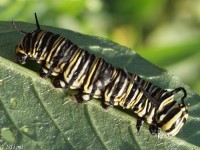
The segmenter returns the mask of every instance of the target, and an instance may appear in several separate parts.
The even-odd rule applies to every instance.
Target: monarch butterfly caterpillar
[[[29,59],[34,60],[42,66],[39,71],[39,75],[43,78],[52,77],[52,82],[55,88],[64,88],[79,89],[79,93],[75,96],[78,102],[88,101],[93,98],[102,99],[102,107],[105,108],[118,105],[126,109],[131,109],[137,116],[137,121],[136,125],[137,131],[140,131],[143,122],[146,121],[149,125],[149,133],[158,135],[160,129],[168,135],[174,136],[178,133],[188,118],[188,107],[185,105],[184,100],[187,96],[187,92],[182,86],[170,91],[162,88],[149,82],[144,80],[135,74],[128,73],[126,70],[114,67],[103,59],[94,55],[90,54],[76,45],[66,38],[48,31],[42,30],[40,27],[36,14],[35,17],[37,29],[31,33],[18,29],[13,21],[13,24],[16,30],[26,35],[17,46],[16,49],[16,53],[18,56],[18,62],[21,64],[25,64]],[[180,92],[184,93],[181,99],[181,103],[174,101],[175,95]]]

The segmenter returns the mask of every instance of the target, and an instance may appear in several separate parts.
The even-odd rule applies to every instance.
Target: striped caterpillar
[[[43,78],[51,77],[54,87],[59,88],[79,89],[79,93],[75,97],[78,102],[83,102],[91,100],[92,98],[101,99],[103,108],[106,108],[114,106],[120,106],[126,109],[130,109],[133,113],[137,115],[137,120],[136,127],[139,132],[144,121],[146,121],[149,125],[149,133],[158,135],[160,129],[168,135],[175,136],[180,130],[188,118],[188,107],[185,105],[184,100],[187,96],[187,92],[183,87],[179,87],[173,90],[168,90],[160,88],[160,87],[142,79],[138,75],[129,73],[126,70],[114,67],[103,59],[97,56],[90,54],[86,51],[80,48],[75,44],[74,44],[68,39],[60,35],[47,31],[41,29],[36,14],[35,15],[37,29],[31,33],[18,29],[13,21],[13,24],[16,30],[24,34],[26,34],[16,48],[16,53],[18,56],[18,63],[23,64],[30,60],[35,60],[41,67],[38,74]],[[175,99],[175,94],[180,92],[184,93],[179,104]]]

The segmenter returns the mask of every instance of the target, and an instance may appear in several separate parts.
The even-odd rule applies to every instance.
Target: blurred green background
[[[135,50],[138,53],[146,59],[158,66],[168,70],[180,78],[184,82],[190,86],[197,92],[200,93],[200,22],[200,0],[129,0],[64,0],[60,1],[56,0],[0,0],[0,20],[7,21],[15,20],[16,21],[34,22],[34,12],[37,12],[40,24],[63,28],[64,28],[91,35],[104,37]]]

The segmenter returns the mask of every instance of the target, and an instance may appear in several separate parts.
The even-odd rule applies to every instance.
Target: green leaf
[[[62,35],[78,45],[94,54],[102,57],[108,62],[117,67],[126,68],[129,72],[133,72],[154,83],[164,88],[174,88],[180,86],[184,86],[188,92],[188,96],[185,102],[190,103],[189,110],[189,119],[179,134],[175,137],[167,137],[165,133],[161,134],[162,139],[158,139],[150,134],[146,123],[139,134],[135,130],[136,118],[130,112],[128,113],[124,110],[115,108],[106,110],[100,107],[100,101],[93,100],[85,104],[78,104],[74,99],[70,90],[64,89],[55,89],[52,85],[50,80],[40,78],[37,73],[38,66],[31,62],[26,66],[21,66],[15,63],[16,59],[15,52],[15,47],[20,41],[23,35],[13,29],[11,22],[0,22],[0,130],[0,149],[14,148],[37,149],[93,149],[189,149],[197,149],[200,145],[199,141],[200,137],[199,124],[200,104],[198,103],[200,98],[198,95],[191,91],[189,87],[180,82],[177,78],[170,74],[155,66],[143,59],[138,55],[132,52],[127,48],[102,38],[85,35],[67,30],[44,26],[42,28]],[[21,23],[17,22],[17,27],[25,31],[33,31],[36,25],[25,23]]]

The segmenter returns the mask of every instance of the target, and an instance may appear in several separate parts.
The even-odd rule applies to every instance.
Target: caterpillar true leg
[[[136,128],[139,133],[140,131],[145,119],[143,118],[137,117]]]
[[[157,124],[152,124],[150,125],[149,126],[149,130],[152,135],[157,135],[157,137],[160,130],[156,125]]]
[[[60,77],[62,76],[57,76],[59,77],[56,77],[52,79],[52,83],[55,88],[68,88],[69,86],[69,84],[68,84],[64,81],[65,80]]]

